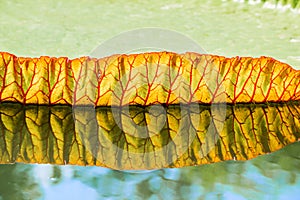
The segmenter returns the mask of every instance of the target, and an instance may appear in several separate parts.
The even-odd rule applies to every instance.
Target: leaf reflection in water
[[[0,108],[0,163],[43,163],[100,166],[116,169],[127,170],[155,169],[169,167],[181,167],[205,164],[228,160],[248,160],[260,155],[273,152],[300,139],[299,102],[288,102],[290,103],[248,104],[239,104],[226,107],[226,118],[222,129],[218,129],[218,115],[211,116],[211,107],[194,104],[183,106],[175,105],[164,107],[165,112],[155,111],[155,106],[151,111],[150,107],[129,106],[129,110],[124,110],[120,107],[100,107],[95,109],[90,107],[83,107],[73,108],[69,106],[39,106],[35,105],[25,106],[14,103],[1,103]],[[140,131],[126,131],[126,127],[133,123],[145,128],[147,135],[139,136]],[[208,128],[212,120],[215,128],[209,135]],[[114,116],[117,110],[120,115]],[[94,109],[94,115],[90,112]]]

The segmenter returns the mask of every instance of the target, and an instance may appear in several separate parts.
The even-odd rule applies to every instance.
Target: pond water
[[[163,199],[167,198],[178,199],[288,199],[286,198],[295,199],[298,197],[300,181],[300,158],[299,153],[300,143],[298,142],[270,155],[262,156],[246,162],[232,161],[207,165],[174,169],[165,169],[139,172],[119,171],[98,167],[55,166],[49,165],[26,164],[6,165],[0,166],[1,171],[0,175],[5,178],[1,179],[0,190],[3,199],[81,199],[85,198],[92,199],[99,199],[103,198],[116,199],[124,198],[125,199]]]
[[[209,53],[228,56],[255,56],[268,55],[285,62],[296,68],[300,69],[300,15],[295,12],[264,8],[262,4],[239,3],[231,1],[190,1],[186,3],[179,1],[156,1],[150,3],[130,1],[123,3],[116,1],[99,2],[93,1],[34,2],[8,1],[0,5],[1,12],[0,17],[0,37],[1,51],[5,51],[22,56],[38,56],[43,55],[76,57],[89,54],[99,44],[121,32],[133,29],[147,27],[156,27],[172,29],[188,36],[196,41],[204,49]],[[296,142],[274,153],[264,155],[248,161],[231,161],[191,167],[145,171],[120,171],[99,167],[65,166],[38,164],[12,164],[0,165],[0,199],[80,199],[84,198],[97,199],[104,198],[117,199],[122,198],[129,199],[162,199],[166,198],[179,199],[289,199],[297,199],[300,189],[300,143]]]

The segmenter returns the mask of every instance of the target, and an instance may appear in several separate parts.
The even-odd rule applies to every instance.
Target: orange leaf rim
[[[220,103],[234,104],[239,103],[256,103],[296,101],[300,99],[300,73],[287,64],[281,62],[269,57],[254,58],[250,57],[239,57],[227,58],[222,56],[201,54],[189,52],[182,54],[170,52],[155,52],[125,55],[114,55],[99,59],[87,57],[72,59],[65,57],[54,57],[42,56],[38,58],[29,58],[19,57],[3,51],[0,55],[0,102],[18,102],[24,104],[40,104],[53,105],[57,104],[76,105],[110,106],[137,105],[146,106],[156,104],[162,104],[166,105],[184,103],[184,104],[197,103],[205,104]]]

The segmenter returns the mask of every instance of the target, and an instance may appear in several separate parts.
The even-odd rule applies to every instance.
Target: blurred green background
[[[84,0],[79,2],[69,1],[28,1],[14,0],[0,2],[0,51],[6,51],[21,56],[29,56],[36,57],[41,55],[77,57],[90,54],[97,46],[114,36],[126,31],[139,28],[150,27],[167,28],[181,33],[193,39],[204,49],[209,53],[227,56],[270,56],[285,62],[300,70],[300,22],[299,1],[287,1],[287,6],[278,6],[277,1],[269,1],[265,3],[225,1],[160,1],[156,0],[151,2],[134,0],[125,2],[119,1],[92,1]],[[294,199],[299,198],[300,186],[300,143],[298,142],[270,155],[262,156],[246,162],[231,161],[227,162],[179,169],[165,169],[152,171],[134,172],[128,172],[116,171],[98,167],[88,167],[14,164],[10,165],[0,165],[0,199],[80,199],[84,198],[93,199],[107,198],[114,199],[142,199],[146,198],[155,199],[191,199]]]

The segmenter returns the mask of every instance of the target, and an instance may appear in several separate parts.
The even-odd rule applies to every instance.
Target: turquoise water
[[[102,2],[84,1],[78,2],[68,1],[58,2],[52,1],[35,3],[37,2],[6,1],[0,4],[1,13],[0,18],[0,41],[1,51],[6,51],[24,56],[38,56],[42,55],[75,57],[88,54],[101,43],[115,35],[127,30],[146,27],[156,27],[172,29],[186,35],[194,40],[209,53],[230,56],[255,56],[268,55],[289,63],[295,68],[300,67],[300,24],[299,15],[288,10],[262,8],[262,4],[252,5],[227,1],[191,1],[187,3],[179,1],[155,1],[150,4],[144,2],[132,1],[124,3],[116,1]],[[99,167],[90,167],[16,164],[0,166],[0,199],[73,199],[109,197],[111,199],[128,198],[141,199],[145,198],[156,199],[172,198],[177,199],[189,198],[208,199],[281,199],[298,198],[300,190],[300,142],[287,147],[277,152],[244,162],[233,161],[179,169],[166,169],[144,172],[128,172],[116,171]]]

